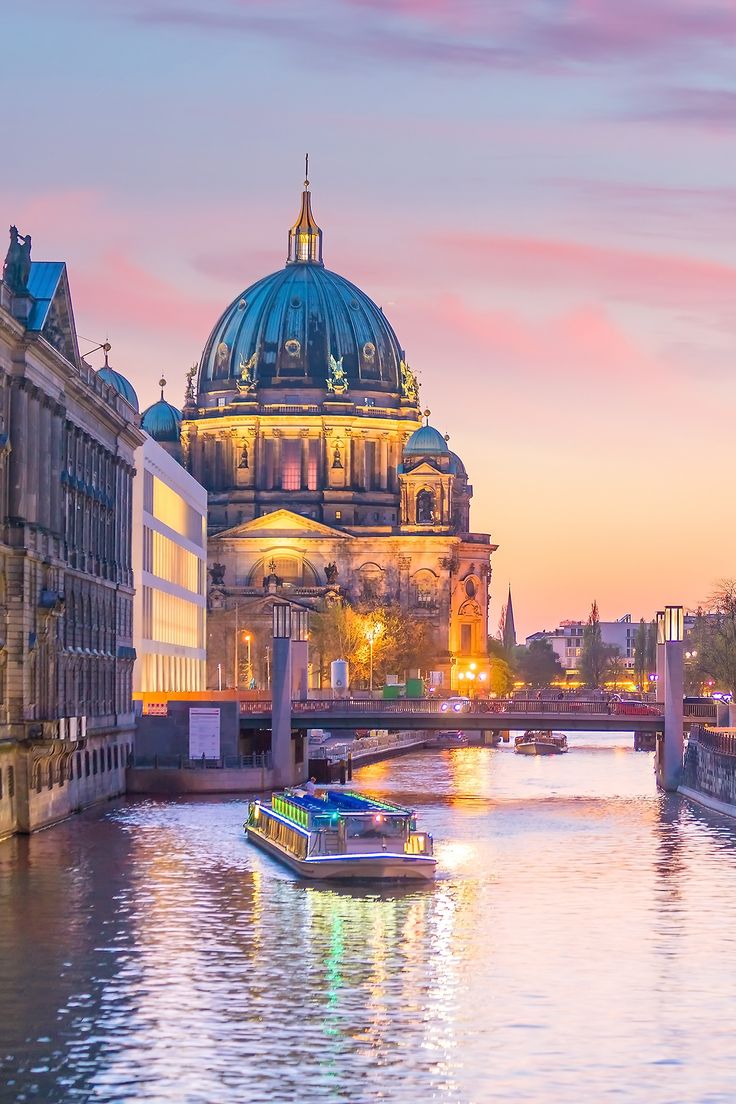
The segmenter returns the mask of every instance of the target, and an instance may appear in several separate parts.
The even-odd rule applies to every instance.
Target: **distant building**
[[[0,284],[0,699],[0,835],[39,828],[93,802],[124,791],[126,753],[132,745],[133,585],[130,524],[135,449],[141,444],[135,391],[108,366],[98,374],[80,357],[65,263],[31,261],[31,240],[13,229]]]
[[[584,629],[588,621],[564,620],[556,629],[537,632],[525,638],[527,645],[537,640],[548,640],[566,673],[573,674],[579,670],[581,663]],[[634,669],[635,640],[640,621],[634,621],[629,613],[615,621],[600,621],[601,639],[604,644],[615,646],[626,669]]]
[[[136,586],[134,606],[134,640],[136,652],[134,693],[196,691],[206,689],[206,583],[207,579],[206,542],[207,493],[164,447],[146,433],[143,443],[136,452],[136,476],[133,489],[133,563]],[[165,401],[161,400],[142,414],[142,428],[161,429],[160,407]]]

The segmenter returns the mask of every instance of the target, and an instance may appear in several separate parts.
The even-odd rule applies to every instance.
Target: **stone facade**
[[[66,268],[62,263],[29,262],[24,270],[12,261],[12,242],[0,289],[0,761],[5,763],[0,810],[0,831],[31,831],[95,800],[124,790],[123,750],[132,742],[133,594],[131,523],[134,450],[142,441],[134,409],[79,357]],[[85,754],[90,754],[90,772],[85,771]],[[81,754],[81,777],[74,772]]]
[[[446,689],[462,686],[457,676],[467,667],[483,678],[489,669],[486,643],[492,544],[488,535],[470,532],[471,485],[462,462],[420,412],[417,380],[383,311],[352,283],[323,267],[322,234],[312,215],[310,190],[305,186],[300,217],[290,231],[287,267],[251,285],[224,311],[205,346],[196,378],[190,373],[181,426],[182,459],[192,474],[208,491],[210,589],[208,682],[211,687],[215,668],[232,672],[236,663],[235,627],[224,613],[243,606],[242,628],[250,629],[254,680],[265,687],[269,627],[247,603],[268,593],[318,608],[331,600],[394,605],[431,624],[436,647],[432,665]],[[174,408],[157,405],[150,416],[166,436],[163,416]]]

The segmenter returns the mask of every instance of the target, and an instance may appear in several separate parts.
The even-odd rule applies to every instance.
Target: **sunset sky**
[[[110,336],[112,365],[132,379],[144,406],[155,398],[161,373],[170,381],[166,397],[181,406],[185,376],[223,308],[254,280],[284,265],[288,228],[297,214],[305,150],[310,152],[314,214],[324,230],[325,264],[361,286],[388,314],[422,383],[422,401],[466,464],[474,484],[473,526],[496,539],[492,625],[511,581],[520,635],[586,614],[594,597],[604,618],[649,616],[664,603],[698,604],[719,577],[736,575],[736,515],[733,507],[736,302],[736,4],[728,0],[192,0],[27,0],[2,6],[0,223],[32,233],[35,259],[67,260],[82,352]]]

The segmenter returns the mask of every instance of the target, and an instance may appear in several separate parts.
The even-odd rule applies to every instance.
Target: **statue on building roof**
[[[419,389],[419,385],[416,375],[405,362],[401,359],[400,366],[401,380],[400,378],[402,396],[411,402],[418,403]]]
[[[336,359],[331,353],[329,359],[329,372],[326,381],[327,390],[336,395],[341,395],[347,392],[349,388],[349,383],[346,371],[343,367],[343,358]]]
[[[209,570],[210,579],[212,587],[220,587],[224,586],[224,581],[226,566],[220,563],[214,562]]]
[[[31,234],[20,235],[16,226],[10,226],[10,243],[3,267],[3,281],[12,293],[19,296],[28,295],[28,283],[31,267]]]
[[[324,570],[326,581],[328,585],[334,585],[336,582],[338,574],[338,568],[335,562],[328,563]]]
[[[196,406],[196,398],[194,385],[194,381],[197,371],[197,365],[195,362],[186,374],[185,403],[185,407]]]
[[[236,381],[236,385],[237,389],[240,394],[250,394],[255,391],[256,387],[255,373],[258,357],[257,349],[248,360],[246,363],[241,356],[240,365],[240,374]]]

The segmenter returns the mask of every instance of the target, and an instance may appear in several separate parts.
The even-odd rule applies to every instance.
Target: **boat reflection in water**
[[[564,733],[554,732],[547,730],[529,730],[515,738],[514,749],[518,754],[531,755],[553,755],[562,754],[568,752],[567,738]]]
[[[286,790],[281,793],[274,793],[270,804],[256,800],[249,803],[248,819],[245,826],[249,840],[303,876],[312,879],[430,879],[434,877],[436,861],[433,857],[433,842],[430,833],[416,831],[416,817],[411,809],[350,792],[328,790],[320,795],[310,795],[301,790]]]

